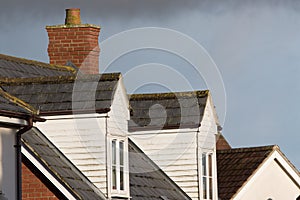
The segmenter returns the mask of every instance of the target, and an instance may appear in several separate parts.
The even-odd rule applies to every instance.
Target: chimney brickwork
[[[69,60],[75,65],[80,68],[81,71],[86,74],[95,74],[99,73],[99,56],[100,50],[98,42],[98,39],[100,31],[100,27],[95,25],[87,24],[81,24],[80,15],[80,9],[66,9],[66,15],[65,24],[63,25],[46,26],[46,31],[47,29],[49,39],[48,52],[50,63],[53,64],[65,65]]]

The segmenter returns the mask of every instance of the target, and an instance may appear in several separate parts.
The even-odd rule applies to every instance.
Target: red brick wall
[[[22,200],[57,200],[60,198],[58,198],[39,180],[23,163],[22,166]]]
[[[81,25],[77,26],[50,26],[46,27],[48,34],[49,39],[48,52],[51,64],[65,65],[69,60],[78,67],[79,67],[81,71],[87,74],[95,74],[99,73],[99,56],[100,50],[98,42],[98,38],[100,30],[100,28],[92,25]]]

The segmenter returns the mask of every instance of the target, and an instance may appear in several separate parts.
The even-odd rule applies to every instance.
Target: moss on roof
[[[9,101],[17,105],[26,110],[35,115],[38,114],[38,111],[33,107],[22,100],[6,92],[0,87],[0,95]]]
[[[93,75],[87,74],[89,75],[67,76],[46,77],[41,77],[21,78],[1,78],[0,76],[0,83],[2,86],[15,85],[35,84],[36,83],[40,84],[61,83],[67,83],[77,81],[115,81],[120,79],[121,77],[121,73],[107,73],[103,74],[97,74]]]
[[[0,59],[3,59],[9,61],[26,64],[40,67],[45,68],[51,69],[59,71],[66,71],[70,72],[74,74],[77,72],[74,68],[69,66],[57,65],[40,62],[38,61],[30,60],[22,58],[10,56],[2,54],[0,54]]]
[[[180,92],[160,93],[156,93],[138,94],[133,94],[129,95],[130,100],[134,101],[143,100],[160,100],[165,99],[184,98],[198,97],[197,98],[205,97],[209,94],[209,90],[201,90],[203,91],[198,91]]]

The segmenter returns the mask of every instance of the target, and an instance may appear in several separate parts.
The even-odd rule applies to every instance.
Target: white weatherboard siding
[[[17,129],[2,128],[0,130],[0,190],[4,195],[7,199],[16,199],[16,161],[15,150],[14,146],[15,144],[15,140]]]
[[[216,140],[217,128],[215,116],[214,117],[213,105],[210,98],[208,98],[205,109],[204,114],[202,119],[200,129],[199,127],[199,132],[200,132],[198,140],[199,146],[202,149],[213,150],[215,149],[216,141]]]
[[[128,121],[130,117],[129,108],[129,104],[127,96],[127,93],[123,84],[122,80],[119,80],[114,96],[112,103],[111,110],[109,113],[108,124],[108,133],[112,135],[120,135],[127,136],[128,130]]]
[[[196,129],[187,129],[179,131],[173,130],[177,132],[161,131],[157,134],[137,135],[132,135],[131,138],[145,153],[148,156],[174,181],[193,199],[198,199],[198,179],[197,175],[198,171],[197,165],[196,142]]]
[[[76,115],[74,119],[72,116],[56,116],[62,119],[47,118],[49,119],[44,123],[39,124],[38,128],[49,138],[60,151],[65,154],[78,169],[82,171],[84,175],[88,177],[93,184],[97,187],[106,195],[107,182],[106,177],[107,177],[106,168],[106,146],[105,141],[106,135],[105,123],[106,125],[106,119],[103,115],[101,116],[95,114],[91,116],[87,115]]]
[[[275,151],[268,159],[259,169],[255,174],[238,193],[233,199],[236,200],[244,200],[263,199],[267,199],[269,198],[275,200],[290,200],[288,199],[295,200],[300,194],[300,188],[299,186],[300,182],[300,178],[279,153]],[[298,184],[298,186],[292,181],[291,176]],[[277,158],[278,162],[275,161]]]

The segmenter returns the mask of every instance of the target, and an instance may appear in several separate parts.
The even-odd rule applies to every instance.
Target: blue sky
[[[300,119],[300,13],[300,1],[263,1],[247,0],[203,1],[155,0],[151,1],[141,0],[100,1],[96,0],[85,1],[73,0],[63,1],[59,0],[29,1],[12,0],[1,3],[0,14],[0,53],[48,62],[47,49],[48,40],[44,25],[64,24],[65,8],[74,7],[81,8],[82,22],[101,25],[100,42],[115,34],[132,28],[149,27],[160,27],[172,29],[188,35],[199,43],[205,48],[216,64],[223,78],[227,101],[226,102],[227,111],[223,129],[223,133],[233,147],[278,144],[282,150],[298,169],[300,168],[300,160],[298,155],[300,151],[298,127]],[[194,77],[191,66],[179,57],[168,53],[156,50],[141,50],[124,55],[113,64],[112,71],[120,71],[125,73],[136,66],[149,63],[160,63],[174,69],[188,77],[193,89],[206,89],[208,85],[199,77]],[[137,86],[137,80],[131,79],[127,81],[125,76],[125,81],[129,91],[133,91]],[[138,91],[163,91],[162,87],[152,87],[148,85]],[[173,81],[172,90],[183,90],[188,89]],[[169,74],[161,74],[162,78],[172,81],[174,77]],[[222,106],[219,102],[216,106],[218,110]],[[153,71],[154,76],[160,72]],[[212,98],[218,99],[217,95]],[[142,77],[147,75],[141,73]]]

